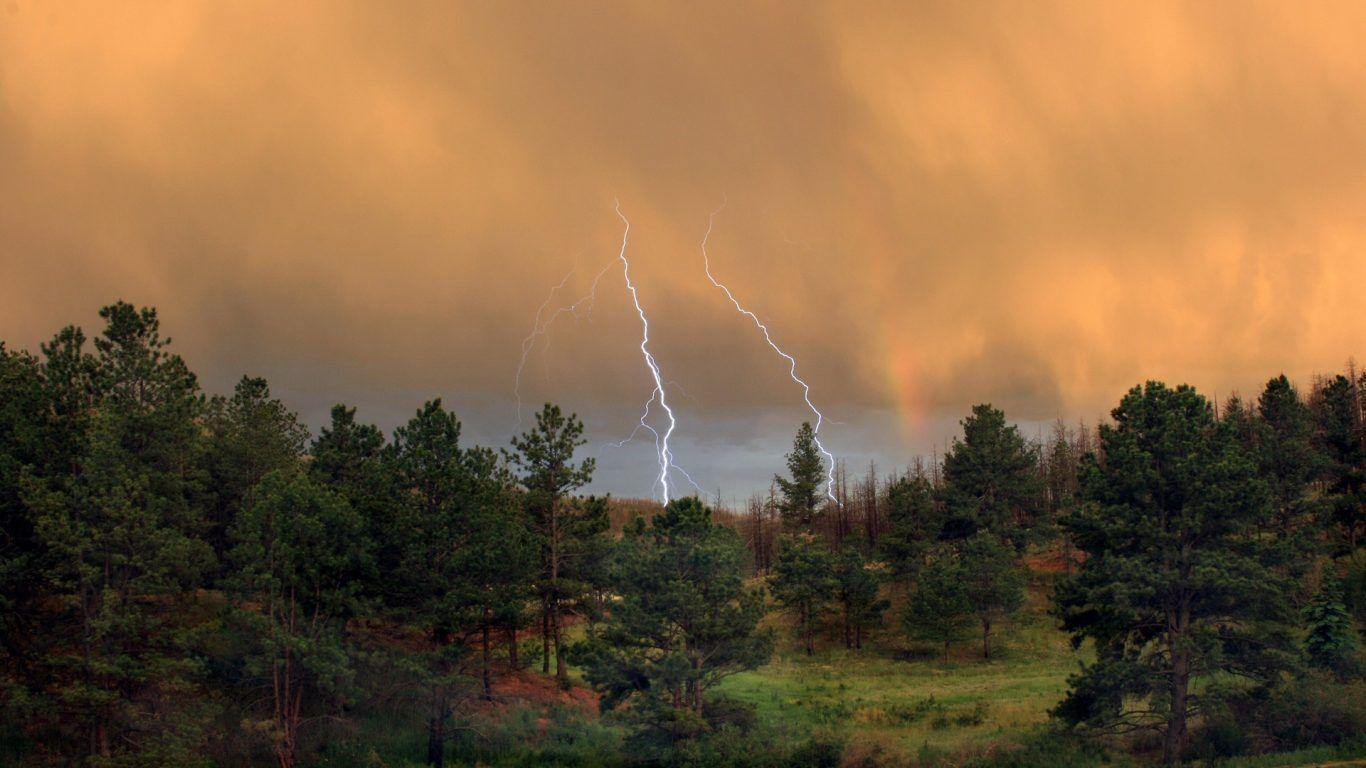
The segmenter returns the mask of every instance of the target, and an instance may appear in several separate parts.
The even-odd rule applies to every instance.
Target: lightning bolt
[[[766,342],[777,354],[789,363],[789,377],[802,388],[804,401],[816,418],[813,430],[813,436],[818,449],[828,462],[827,477],[827,495],[835,504],[839,503],[833,493],[835,458],[824,446],[819,439],[819,434],[824,418],[822,412],[811,402],[809,385],[797,375],[797,362],[795,358],[783,350],[772,338],[769,330],[756,314],[745,308],[725,285],[716,279],[710,269],[709,256],[707,250],[707,243],[713,231],[715,218],[725,207],[724,203],[710,214],[707,230],[701,243],[701,251],[703,256],[705,273],[712,285],[724,292],[737,311],[750,318],[763,335]]]
[[[661,436],[657,430],[648,423],[648,417],[651,409],[657,397],[657,392],[652,391],[650,398],[645,402],[640,420],[629,434],[621,440],[604,443],[596,455],[601,456],[602,452],[609,448],[620,449],[633,441],[642,430],[650,432],[655,440],[657,453],[659,449]],[[688,471],[671,459],[668,467],[679,472],[697,492],[701,496],[707,495],[708,491],[699,484]],[[683,389],[676,382],[666,381],[665,384],[673,384],[676,388]],[[660,483],[657,477],[652,487],[659,487]]]
[[[523,402],[520,389],[523,372],[530,355],[539,340],[543,339],[549,344],[548,332],[556,320],[563,315],[570,314],[578,321],[580,309],[586,304],[587,315],[590,320],[596,297],[596,293],[600,280],[615,263],[614,258],[596,274],[588,293],[569,305],[560,307],[547,317],[543,317],[555,296],[568,282],[578,268],[571,269],[558,284],[552,287],[546,298],[538,308],[534,318],[532,328],[522,342],[521,355],[516,371],[514,383],[514,392],[517,410],[517,427],[520,428],[523,422]]]
[[[662,502],[666,504],[670,501],[669,482],[669,470],[673,465],[672,454],[669,447],[669,440],[677,425],[673,411],[668,405],[664,382],[658,363],[649,350],[649,321],[640,303],[637,290],[630,276],[630,263],[626,256],[630,227],[630,222],[622,212],[618,201],[614,201],[614,210],[623,223],[624,229],[618,257],[622,264],[624,279],[642,325],[642,338],[639,349],[654,382],[654,389],[641,417],[640,425],[654,434],[659,458],[660,473],[657,482],[661,489]],[[668,418],[668,425],[661,433],[646,423],[651,405],[657,400]]]

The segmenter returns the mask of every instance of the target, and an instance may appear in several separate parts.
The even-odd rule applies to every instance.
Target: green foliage
[[[790,479],[775,474],[774,479],[783,496],[779,509],[782,520],[789,529],[810,532],[822,511],[822,488],[826,481],[824,466],[816,441],[814,430],[809,422],[803,422],[795,435],[792,452],[786,458]]]
[[[1320,446],[1326,460],[1326,470],[1323,475],[1327,491],[1328,519],[1337,532],[1338,555],[1352,553],[1365,541],[1366,533],[1366,427],[1362,422],[1362,396],[1359,382],[1340,374],[1318,388],[1312,405]]]
[[[1015,561],[1014,552],[989,533],[980,532],[960,544],[958,562],[967,602],[982,628],[982,654],[985,659],[991,658],[991,640],[994,625],[1000,618],[1014,614],[1021,607],[1024,598],[1025,572]]]
[[[1360,670],[1357,659],[1358,643],[1357,635],[1352,618],[1343,602],[1341,583],[1329,572],[1325,577],[1320,589],[1304,608],[1302,614],[1306,631],[1304,642],[1304,653],[1310,666],[1332,671],[1344,677]]]
[[[1313,551],[1316,502],[1308,492],[1310,486],[1325,468],[1324,456],[1315,444],[1312,412],[1302,400],[1286,376],[1282,375],[1269,381],[1258,401],[1258,413],[1262,425],[1255,449],[1261,475],[1268,483],[1273,512],[1272,529],[1278,537],[1309,552]]]
[[[0,716],[4,716],[6,706],[18,701],[22,691],[18,671],[30,664],[38,609],[36,602],[41,597],[46,554],[23,499],[21,484],[25,469],[44,462],[51,434],[42,367],[37,359],[25,353],[8,351],[0,342]]]
[[[399,572],[406,540],[400,517],[405,496],[399,491],[398,472],[382,432],[373,425],[356,423],[355,409],[338,404],[332,407],[330,424],[322,429],[310,448],[310,458],[307,468],[310,478],[340,494],[363,519],[367,528],[367,538],[372,542],[376,573],[393,574]],[[371,594],[391,605],[402,590],[401,579],[382,578],[366,587]]]
[[[319,486],[296,470],[275,470],[264,477],[230,531],[232,572],[224,581],[234,601],[232,611],[254,641],[247,654],[247,670],[269,686],[272,708],[252,726],[269,739],[282,766],[294,764],[300,731],[309,713],[304,706],[311,694],[337,700],[352,694],[352,651],[345,632],[345,622],[362,608],[361,595],[371,562],[363,521],[338,494]]]
[[[847,543],[839,552],[834,560],[835,600],[840,605],[845,647],[861,651],[867,631],[881,625],[883,616],[890,604],[888,600],[878,597],[883,579],[882,569],[867,560],[859,548]]]
[[[1356,757],[1366,755],[1361,739],[1366,732],[1366,682],[1359,679],[1345,682],[1322,670],[1308,670],[1273,688],[1255,689],[1247,695],[1230,701],[1232,717],[1240,727],[1249,751],[1265,753],[1299,749],[1310,746],[1350,744],[1357,741]]]
[[[1287,576],[1301,580],[1309,571],[1316,557],[1323,549],[1323,532],[1318,520],[1323,510],[1322,497],[1313,486],[1328,465],[1316,442],[1312,414],[1287,377],[1283,375],[1269,380],[1253,409],[1248,409],[1236,396],[1228,401],[1223,420],[1256,464],[1258,477],[1265,481],[1268,494],[1268,517],[1258,523],[1258,530],[1271,536],[1273,540],[1266,551],[1268,563]]]
[[[973,609],[963,577],[963,569],[954,552],[948,546],[940,546],[922,569],[908,600],[905,624],[910,635],[916,639],[942,644],[946,661],[951,643],[969,638],[974,621]]]
[[[1194,687],[1193,682],[1226,673],[1269,684],[1289,662],[1287,583],[1267,566],[1268,557],[1255,532],[1268,513],[1266,489],[1228,424],[1216,422],[1210,404],[1189,387],[1171,388],[1154,382],[1133,389],[1113,412],[1115,425],[1101,427],[1103,458],[1089,457],[1083,480],[1086,507],[1063,522],[1088,557],[1075,575],[1058,586],[1058,610],[1076,643],[1093,639],[1098,658],[1072,680],[1072,690],[1056,712],[1070,722],[1120,728],[1157,727],[1163,731],[1165,761],[1178,761],[1186,743],[1188,713],[1196,706],[1207,709],[1221,696],[1218,686]]]
[[[444,410],[439,399],[426,403],[407,424],[395,430],[392,466],[402,501],[395,514],[395,529],[387,535],[399,550],[402,598],[396,602],[401,614],[423,629],[430,642],[415,670],[428,699],[429,760],[440,761],[456,704],[466,692],[460,664],[469,649],[466,638],[478,635],[480,685],[484,698],[492,698],[491,634],[506,621],[520,621],[522,607],[531,596],[530,581],[534,572],[536,546],[521,517],[520,500],[512,478],[493,451],[481,448],[463,449],[459,445],[460,424],[455,415]]]
[[[82,351],[83,334],[68,328],[46,350],[53,446],[52,462],[39,457],[21,473],[20,496],[39,549],[45,553],[46,603],[41,613],[47,645],[29,672],[38,676],[54,728],[80,733],[74,740],[90,758],[111,765],[168,765],[194,753],[204,735],[191,719],[169,723],[156,713],[194,688],[201,668],[191,652],[193,634],[192,589],[212,564],[212,552],[198,536],[203,477],[193,462],[199,451],[197,416],[201,403],[195,378],[160,337],[155,312],[119,302],[100,311],[108,323],[91,358]]]
[[[564,662],[561,616],[563,611],[571,610],[591,592],[587,583],[573,577],[571,570],[575,560],[595,560],[600,551],[593,541],[606,533],[609,526],[603,502],[567,503],[568,494],[590,482],[596,461],[589,457],[576,464],[572,461],[576,450],[585,443],[582,423],[575,414],[565,415],[558,406],[547,402],[536,418],[536,427],[511,440],[514,451],[503,454],[518,473],[518,480],[525,491],[524,508],[540,553],[539,590],[543,636],[542,670],[548,674],[553,651],[556,678],[562,686],[568,686],[568,670]],[[586,575],[591,569],[579,568],[579,575]]]
[[[220,556],[226,552],[228,531],[252,489],[271,471],[298,469],[309,437],[308,430],[282,402],[271,397],[267,380],[244,376],[237,384],[231,398],[216,397],[210,400],[205,420],[209,433],[205,462],[209,469],[213,500],[207,538]]]
[[[814,636],[822,619],[834,600],[839,586],[835,572],[835,558],[820,538],[808,533],[800,533],[784,537],[769,582],[770,588],[775,599],[782,608],[794,617],[796,629],[803,642],[807,656],[814,654]]]
[[[695,497],[675,500],[647,524],[640,517],[628,528],[611,559],[609,584],[617,597],[606,620],[592,629],[586,641],[572,649],[571,654],[584,667],[587,680],[601,693],[600,705],[607,711],[629,703],[628,716],[647,736],[670,743],[698,736],[737,716],[730,705],[710,698],[712,687],[729,675],[765,664],[772,652],[772,637],[756,628],[764,613],[762,590],[746,588],[743,580],[745,549],[735,532],[712,521],[711,511]]]
[[[589,482],[595,467],[595,460],[589,457],[576,465],[572,461],[577,448],[585,443],[582,423],[575,414],[564,415],[558,406],[547,402],[536,418],[536,427],[511,440],[515,452],[504,452],[510,463],[520,471],[519,478],[529,494],[528,504],[530,508],[543,511],[554,506],[567,494]]]
[[[896,576],[910,583],[916,579],[943,527],[944,519],[934,497],[934,490],[928,478],[917,476],[900,478],[892,482],[887,491],[887,506],[888,528],[878,540],[879,552]]]
[[[1037,471],[1038,461],[1036,449],[1024,440],[1016,426],[1006,424],[1005,413],[986,404],[974,405],[972,414],[962,421],[963,440],[955,440],[951,449],[945,456],[943,468],[945,485],[941,492],[948,516],[941,534],[943,538],[965,538],[980,530],[987,530],[1011,542],[1020,550],[1030,541],[1041,511],[1042,482]]]

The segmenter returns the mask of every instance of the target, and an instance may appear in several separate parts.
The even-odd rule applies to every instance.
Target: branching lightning
[[[630,276],[630,263],[626,256],[630,227],[630,222],[622,212],[618,201],[614,201],[614,210],[625,226],[618,256],[622,264],[624,279],[642,325],[641,353],[654,383],[654,389],[641,417],[640,425],[655,435],[660,468],[660,473],[657,482],[661,489],[662,501],[667,504],[670,500],[669,483],[669,471],[673,464],[669,441],[676,426],[674,414],[668,404],[663,378],[658,364],[649,349],[649,322],[646,314],[640,303],[637,290]],[[666,415],[669,424],[661,433],[648,425],[647,420],[651,404],[657,400]]]
[[[623,439],[606,443],[598,451],[599,457],[606,448],[622,448],[633,441],[642,430],[650,432],[655,439],[656,451],[659,451],[661,436],[657,430],[647,422],[650,410],[656,399],[657,391],[652,391],[651,395],[644,405],[640,419],[631,432]],[[681,473],[691,486],[701,495],[705,496],[708,492],[691,475],[688,471],[674,461],[671,456],[669,467]],[[681,385],[666,380],[665,384],[672,384],[681,390]],[[660,488],[660,481],[657,477],[653,487]]]
[[[631,224],[622,212],[618,200],[614,209],[625,226],[619,255],[607,263],[595,276],[588,293],[572,303],[547,314],[556,296],[569,282],[577,269],[572,269],[552,288],[536,312],[531,329],[524,339],[514,381],[518,429],[523,424],[523,402],[521,392],[521,381],[525,367],[537,344],[543,341],[548,347],[550,330],[557,319],[566,314],[572,315],[577,322],[581,317],[580,312],[586,309],[587,318],[591,318],[599,284],[606,273],[620,261],[626,285],[642,325],[641,352],[654,383],[650,396],[644,405],[639,421],[631,433],[623,440],[604,444],[603,448],[620,448],[633,441],[643,431],[647,431],[653,436],[661,470],[653,486],[659,488],[664,502],[670,501],[669,472],[677,470],[701,496],[707,493],[687,470],[677,464],[668,442],[677,425],[675,415],[666,398],[666,390],[671,385],[684,397],[693,399],[678,382],[664,379],[657,361],[649,350],[649,323],[630,275],[630,263],[626,255]],[[668,418],[668,426],[661,431],[649,423],[652,408],[657,401]]]
[[[744,307],[733,294],[729,288],[715,278],[710,268],[707,244],[713,230],[715,218],[725,208],[724,204],[710,214],[707,231],[701,243],[701,250],[704,261],[704,270],[709,281],[717,288],[723,291],[738,312],[750,318],[763,335],[768,345],[789,364],[789,377],[802,388],[804,401],[816,418],[813,428],[815,442],[818,449],[828,462],[827,477],[827,497],[838,504],[838,500],[833,493],[835,458],[821,443],[819,436],[824,417],[810,399],[810,386],[797,375],[797,361],[774,342],[767,327],[756,314]]]
[[[567,283],[578,268],[571,269],[558,284],[552,287],[547,297],[537,310],[531,330],[522,342],[521,356],[516,371],[514,383],[514,394],[516,399],[517,427],[520,428],[523,422],[523,404],[520,388],[522,375],[530,354],[540,339],[545,339],[548,345],[548,332],[555,321],[564,314],[571,314],[577,321],[581,309],[585,307],[590,318],[596,298],[596,292],[601,279],[616,261],[612,260],[597,273],[591,285],[588,293],[571,304],[559,308],[547,317],[542,318],[555,296]]]

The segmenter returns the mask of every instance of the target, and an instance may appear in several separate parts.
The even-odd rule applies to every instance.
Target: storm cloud
[[[359,404],[363,415],[390,428],[426,398],[442,395],[479,441],[503,445],[513,428],[512,379],[531,320],[552,285],[575,270],[551,306],[575,300],[615,256],[621,233],[613,200],[631,217],[633,270],[681,416],[680,453],[701,480],[739,493],[766,484],[804,409],[783,365],[704,278],[698,246],[711,212],[726,201],[710,243],[714,269],[795,354],[832,422],[825,433],[840,455],[894,465],[943,441],[973,402],[992,401],[1025,422],[1096,417],[1145,377],[1189,382],[1213,393],[1252,392],[1269,376],[1337,370],[1366,337],[1361,298],[1366,266],[1366,50],[1358,43],[1366,12],[1362,3],[830,3],[52,3],[0,0],[0,338],[31,349],[69,321],[97,328],[96,309],[117,298],[158,307],[176,346],[216,392],[244,373],[263,376],[316,426],[333,400]],[[530,357],[523,388],[530,404],[551,398],[584,415],[601,456],[603,489],[648,493],[649,450],[599,448],[629,432],[650,387],[638,355],[639,329],[616,270],[607,271],[591,316],[563,319]]]

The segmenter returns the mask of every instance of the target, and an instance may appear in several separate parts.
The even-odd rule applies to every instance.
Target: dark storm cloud
[[[1358,297],[1366,269],[1366,56],[1355,37],[1366,17],[1360,4],[771,4],[178,4],[62,5],[14,0],[0,14],[0,338],[30,348],[67,321],[96,326],[95,309],[117,297],[158,306],[177,345],[217,391],[244,372],[264,375],[316,424],[333,398],[357,402],[386,425],[405,417],[425,396],[445,395],[479,439],[502,443],[512,426],[511,377],[537,305],[572,265],[579,265],[562,296],[577,297],[614,254],[621,234],[611,203],[617,197],[633,223],[631,256],[666,375],[677,382],[688,457],[728,478],[753,455],[779,450],[803,412],[782,365],[703,278],[698,246],[710,212],[727,199],[711,243],[714,268],[793,352],[833,419],[828,434],[848,452],[903,457],[932,443],[976,400],[992,400],[1025,420],[1103,413],[1126,387],[1146,376],[1185,380],[1218,392],[1250,388],[1282,369],[1297,377],[1339,366],[1366,335]],[[561,323],[527,367],[528,400],[553,398],[583,413],[603,440],[627,431],[649,388],[635,348],[638,330],[617,271],[607,273],[593,318]],[[633,477],[632,455],[603,459],[605,477]]]

